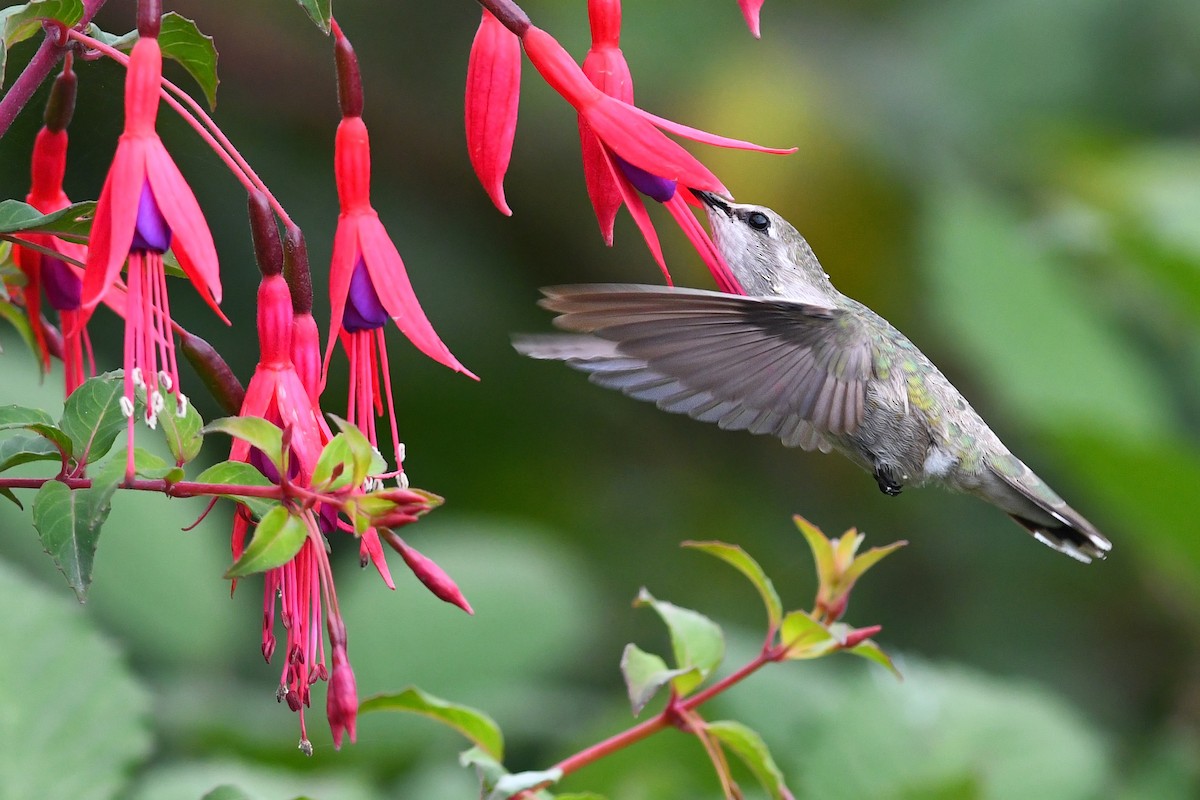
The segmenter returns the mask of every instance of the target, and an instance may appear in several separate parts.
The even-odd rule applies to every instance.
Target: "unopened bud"
[[[335,38],[335,59],[336,65],[339,103],[343,117],[362,117],[364,103],[360,70],[353,48],[335,20],[331,20],[333,33]]]
[[[138,0],[137,9],[137,29],[140,37],[147,38],[158,38],[161,28],[161,19],[162,13],[161,0]]]
[[[284,275],[291,291],[293,310],[297,315],[311,314],[313,299],[311,276],[306,244],[303,233],[300,228],[293,224],[288,224],[285,229],[284,242]]]
[[[444,570],[431,559],[407,545],[401,538],[391,531],[380,531],[381,536],[385,537],[390,545],[397,550],[417,578],[436,596],[443,601],[457,606],[473,616],[473,610],[455,583]]]
[[[180,332],[180,340],[183,352],[223,411],[231,415],[239,414],[245,395],[243,387],[224,360],[207,341],[189,332]]]
[[[265,194],[259,191],[254,191],[249,194],[248,202],[250,225],[256,260],[263,276],[279,275],[282,271],[284,262],[283,250],[274,213]]]
[[[68,126],[73,116],[77,91],[77,80],[76,75],[71,69],[70,53],[68,54],[63,70],[54,81],[44,114],[44,123],[49,130],[57,132],[65,130]]]

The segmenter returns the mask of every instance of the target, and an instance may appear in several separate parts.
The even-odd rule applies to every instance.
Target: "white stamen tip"
[[[123,415],[127,418],[131,418],[134,414],[134,403],[132,399],[125,396],[123,396],[118,399],[119,406]]]
[[[143,376],[143,370],[139,367],[134,367],[131,371],[131,379],[135,387],[140,388],[145,388],[146,386]]]
[[[152,409],[154,414],[156,415],[164,409],[165,403],[163,396],[159,391],[155,390],[150,395],[150,402],[149,404]]]
[[[187,415],[188,405],[188,398],[182,394],[177,394],[177,403],[176,416],[181,419]]]
[[[401,463],[405,460],[406,456],[406,447],[405,443],[401,442],[398,446],[396,454],[397,462]]]
[[[405,490],[409,488],[409,480],[406,472],[401,472],[397,477],[397,483],[400,488]]]
[[[164,370],[160,370],[158,374],[159,381],[165,391],[170,392],[174,387],[174,383],[170,374]]]
[[[156,429],[157,425],[157,413],[151,410],[148,410],[145,419],[146,425],[152,430]]]

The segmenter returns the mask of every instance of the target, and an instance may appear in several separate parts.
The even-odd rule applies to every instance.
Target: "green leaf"
[[[200,800],[255,800],[252,796],[236,786],[227,784],[216,787],[204,795]]]
[[[322,451],[313,472],[312,483],[314,487],[328,491],[335,491],[349,487],[361,485],[366,475],[364,467],[361,476],[358,469],[359,465],[352,451],[349,439],[343,434],[338,434],[332,438]]]
[[[53,424],[53,419],[44,409],[15,405],[0,406],[0,429],[18,427],[28,424]]]
[[[646,705],[662,686],[685,673],[694,671],[694,669],[670,669],[663,659],[657,655],[643,651],[634,644],[626,644],[620,663],[634,717],[638,716]]]
[[[52,423],[39,421],[17,422],[0,422],[0,432],[15,429],[26,429],[40,436],[50,442],[58,452],[63,465],[67,463],[72,454],[72,442],[65,433]]]
[[[132,674],[127,654],[118,651],[112,634],[102,634],[94,614],[84,614],[62,593],[30,580],[6,562],[0,562],[0,593],[16,612],[0,615],[0,639],[10,644],[0,649],[0,674],[20,677],[0,682],[0,735],[5,743],[0,763],[0,781],[5,798],[70,798],[74,800],[104,800],[129,796],[129,779],[151,754],[151,699],[145,680]]]
[[[301,8],[321,31],[327,34],[330,32],[331,6],[331,0],[295,0]]]
[[[156,455],[140,447],[134,447],[134,466],[136,475],[148,479],[163,479],[177,472],[178,468]],[[118,463],[123,474],[126,466],[124,458],[116,458],[111,463]]]
[[[762,737],[755,731],[737,721],[716,721],[706,724],[705,730],[741,759],[773,800],[792,800],[793,796],[787,787],[783,775],[771,755]]]
[[[846,651],[858,656],[865,658],[879,664],[887,669],[891,672],[899,679],[903,679],[902,675],[891,659],[877,644],[870,640],[867,640]]]
[[[276,468],[282,472],[282,431],[278,426],[259,417],[245,416],[222,417],[210,422],[201,429],[201,433],[221,432],[246,441],[260,450]]]
[[[4,487],[0,489],[0,494],[16,505],[19,509],[24,510],[24,506],[10,488]]]
[[[178,396],[176,391],[166,393],[166,411],[158,416],[158,422],[168,447],[177,465],[181,466],[191,461],[198,455],[203,443],[203,436],[201,432],[203,421],[192,403],[186,403],[184,417],[179,417],[174,409],[178,408]]]
[[[123,394],[123,376],[121,371],[113,371],[87,380],[68,397],[59,426],[72,442],[73,456],[78,464],[94,463],[110,450],[119,432],[126,427],[128,421],[122,412],[118,401]]]
[[[66,484],[52,480],[45,483],[35,496],[32,510],[33,522],[45,550],[52,558],[81,602],[85,600],[92,573],[94,557],[100,529],[110,510],[111,493],[98,489],[70,489]]]
[[[253,466],[245,462],[233,461],[223,461],[211,466],[195,478],[196,483],[254,487],[269,487],[275,485]],[[272,499],[240,495],[235,492],[230,492],[219,495],[246,505],[255,516],[262,517],[273,509],[280,507],[279,501]]]
[[[771,628],[776,630],[782,619],[783,613],[782,604],[771,580],[767,577],[760,564],[750,556],[739,546],[717,541],[700,542],[694,541],[685,541],[682,546],[705,552],[722,560],[734,567],[749,579],[762,598]]]
[[[826,627],[809,616],[805,611],[795,611],[788,614],[783,620],[780,633],[780,643],[788,649],[787,659],[805,659],[816,658],[827,654],[836,648],[838,641]]]
[[[174,12],[169,12],[162,17],[162,26],[158,39],[164,57],[172,59],[179,63],[199,85],[204,94],[210,110],[215,108],[218,82],[217,69],[218,55],[212,37],[201,33],[194,22]]]
[[[724,654],[724,640],[721,628],[705,616],[693,610],[682,608],[671,603],[655,599],[646,589],[642,587],[634,606],[649,605],[657,612],[669,629],[676,667],[685,671],[674,680],[674,687],[679,696],[684,696],[699,686],[720,663]]]
[[[380,474],[387,470],[387,463],[379,451],[370,442],[358,427],[334,414],[328,414],[345,436],[356,461],[356,471],[360,463],[364,478],[368,475]]]
[[[82,242],[88,238],[96,203],[92,201],[79,202],[49,214],[43,214],[32,206],[18,200],[2,200],[0,204],[0,234],[31,233],[43,233],[56,235],[73,241]]]
[[[426,693],[415,687],[410,687],[398,693],[376,695],[360,703],[359,714],[375,711],[399,711],[420,714],[436,720],[457,730],[465,736],[479,749],[498,760],[503,758],[504,745],[502,732],[494,720],[485,713],[469,707],[449,702]]]
[[[62,458],[59,450],[48,440],[36,434],[24,432],[14,434],[10,432],[4,436],[0,437],[0,472],[21,464],[36,461],[58,461]]]
[[[268,570],[285,564],[299,551],[308,534],[308,527],[301,517],[293,515],[284,506],[277,506],[262,517],[255,529],[251,540],[240,557],[225,573],[225,578],[236,578]]]
[[[0,301],[0,316],[10,323],[16,330],[31,353],[40,359],[39,352],[34,333],[25,311],[19,307],[7,301]]]
[[[822,586],[831,585],[836,573],[834,554],[832,544],[820,529],[799,515],[794,515],[793,520],[809,544],[815,561],[819,580]]]
[[[841,585],[850,585],[857,581],[864,573],[884,558],[902,547],[907,546],[907,541],[901,540],[882,547],[874,547],[854,558],[852,562],[840,578]]]

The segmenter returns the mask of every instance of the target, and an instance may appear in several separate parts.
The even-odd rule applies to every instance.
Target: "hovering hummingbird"
[[[574,333],[516,336],[514,348],[532,358],[558,360],[588,374],[592,382],[723,428],[777,436],[786,446],[826,452],[836,450],[873,475],[883,493],[897,496],[904,486],[930,484],[975,495],[1003,510],[1041,542],[1084,563],[1106,557],[1112,543],[1014,456],[933,363],[892,324],[834,287],[805,239],[782,217],[767,207],[733,203],[708,192],[695,192],[705,205],[714,241],[747,294],[743,296],[703,290],[623,284],[545,287],[540,305],[559,314],[554,325]]]

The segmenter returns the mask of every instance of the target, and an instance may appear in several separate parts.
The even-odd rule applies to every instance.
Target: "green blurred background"
[[[483,379],[477,384],[424,359],[393,330],[392,372],[411,480],[448,501],[405,536],[451,571],[478,612],[472,619],[430,597],[393,559],[396,593],[356,566],[356,547],[337,548],[337,577],[361,696],[410,685],[490,711],[507,733],[510,768],[540,768],[630,723],[616,662],[626,641],[666,653],[666,636],[648,611],[629,608],[639,587],[712,616],[730,632],[730,666],[755,649],[763,622],[753,591],[730,569],[677,546],[685,538],[737,541],[766,565],[790,608],[812,602],[812,561],[789,516],[799,512],[832,535],[856,525],[872,544],[910,540],[857,589],[847,620],[885,626],[878,641],[898,658],[905,682],[849,657],[770,668],[712,705],[711,718],[735,717],[761,730],[799,798],[1183,798],[1200,796],[1200,128],[1200,5],[1192,0],[815,0],[765,3],[761,42],[748,35],[734,0],[627,2],[623,43],[642,107],[695,127],[799,151],[787,158],[692,147],[741,200],[769,204],[804,232],[838,287],[890,319],[938,363],[1008,444],[1115,542],[1109,561],[1086,568],[1035,543],[1001,514],[972,499],[916,490],[889,499],[848,462],[676,417],[592,385],[562,366],[523,360],[508,345],[511,332],[549,329],[536,289],[548,283],[661,279],[626,214],[619,218],[614,249],[603,247],[583,187],[574,114],[526,65],[517,142],[505,189],[514,217],[497,214],[474,179],[465,154],[461,94],[479,7],[458,2],[338,4],[335,12],[360,55],[373,148],[373,202],[400,249],[425,309],[449,347]],[[473,778],[454,761],[462,740],[418,717],[363,716],[357,745],[333,752],[317,692],[309,722],[317,756],[297,755],[295,717],[272,700],[279,670],[258,656],[261,593],[247,580],[232,601],[220,576],[228,558],[228,508],[186,533],[202,503],[120,496],[102,538],[90,602],[80,608],[38,545],[27,516],[4,504],[0,583],[7,583],[0,724],[0,781],[12,797],[193,798],[226,781],[262,798],[473,797]],[[318,282],[318,321],[328,313],[323,281],[337,210],[330,155],[338,117],[330,45],[289,2],[203,3],[166,3],[217,37],[222,81],[216,118],[306,231]],[[228,330],[177,286],[172,304],[183,324],[209,337],[244,379],[253,371],[253,267],[241,190],[177,118],[164,110],[159,128],[206,211],[222,256]],[[566,785],[624,799],[719,797],[719,788],[694,740],[670,732],[582,772]],[[109,63],[83,64],[66,188],[74,199],[95,198],[119,131],[122,71]],[[0,196],[23,196],[41,94],[0,145]],[[529,15],[581,59],[588,42],[585,2],[529,1]],[[58,376],[31,388],[32,363],[12,337],[4,339],[5,402],[57,405]],[[710,286],[709,277],[667,216],[652,208],[678,284]],[[119,327],[99,319],[92,333],[104,367],[119,365]],[[98,21],[110,31],[132,28],[132,3],[112,3]],[[344,406],[345,368],[337,367],[324,401],[330,411]],[[10,80],[33,49],[27,43],[9,59]],[[222,459],[225,442],[211,441],[202,458]],[[192,384],[205,416],[217,414]]]

